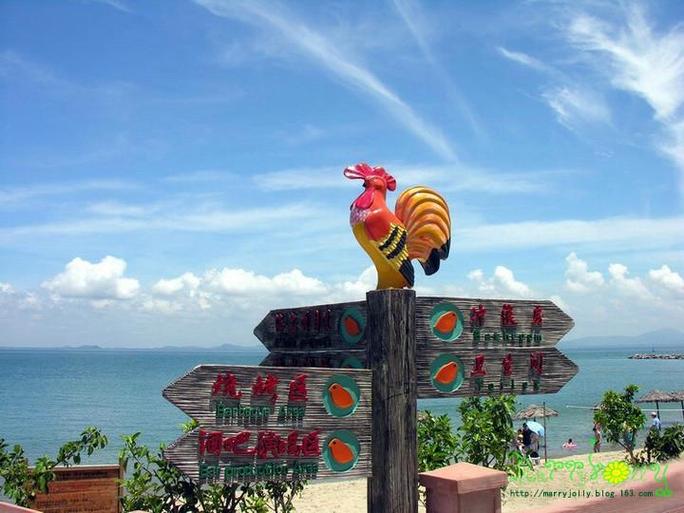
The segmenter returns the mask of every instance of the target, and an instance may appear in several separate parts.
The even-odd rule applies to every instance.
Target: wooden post
[[[418,513],[417,442],[417,395],[416,380],[415,291],[406,289],[390,289],[367,292],[368,322],[368,367],[373,371],[372,386],[372,477],[368,481],[368,513]]]
[[[546,417],[545,400],[543,403],[543,415],[544,441],[544,456],[545,464],[548,460],[547,455],[547,438]]]

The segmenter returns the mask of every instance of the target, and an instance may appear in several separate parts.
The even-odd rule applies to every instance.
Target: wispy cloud
[[[682,107],[684,103],[684,25],[679,22],[667,31],[659,33],[651,26],[641,4],[629,4],[621,14],[624,18],[624,23],[609,21],[585,14],[575,15],[567,29],[567,39],[576,47],[590,54],[593,62],[599,71],[607,76],[614,87],[641,96],[654,110],[654,117],[664,127],[664,135],[658,146],[661,151],[674,161],[680,171],[680,185],[684,193],[684,113]]]
[[[554,176],[565,175],[573,171],[562,171],[499,172],[458,164],[441,165],[397,164],[387,163],[384,168],[401,180],[399,189],[420,183],[429,184],[443,192],[476,192],[498,194],[540,193],[549,191],[551,182]],[[296,168],[263,173],[254,176],[255,183],[263,189],[274,191],[314,189],[358,188],[358,184],[343,178],[340,166],[325,166],[317,168]]]
[[[64,236],[159,231],[210,232],[220,233],[231,232],[245,232],[276,229],[283,221],[315,217],[322,215],[322,209],[308,204],[291,203],[276,207],[271,207],[227,210],[215,207],[198,207],[180,212],[177,207],[168,206],[163,210],[117,204],[99,204],[101,215],[56,222],[5,227],[0,228],[0,243],[11,241],[19,237],[48,236]]]
[[[609,123],[611,118],[611,113],[603,98],[596,94],[586,90],[567,87],[560,87],[545,91],[542,96],[552,110],[555,112],[558,122],[570,129],[574,129],[578,124],[587,123]]]
[[[442,157],[451,160],[455,159],[455,152],[452,146],[441,131],[418,115],[411,106],[402,99],[367,68],[350,56],[345,54],[335,43],[307,25],[293,14],[275,4],[267,5],[257,1],[241,2],[231,2],[220,0],[194,0],[217,16],[242,20],[275,31],[304,55],[336,76],[350,86],[368,95],[376,100],[396,119],[407,129]]]
[[[468,122],[475,133],[481,136],[484,134],[481,124],[468,103],[453,80],[449,75],[444,67],[435,56],[428,39],[430,31],[422,9],[416,0],[393,0],[393,4],[408,29],[414,38],[424,57],[429,62],[438,78],[444,86],[451,101],[457,108]]]
[[[164,181],[171,183],[177,183],[181,184],[188,183],[202,183],[218,181],[222,181],[234,179],[236,175],[230,171],[222,170],[206,169],[208,170],[199,170],[169,175],[163,178]]]
[[[504,57],[514,62],[540,71],[549,72],[551,69],[545,64],[539,60],[525,53],[516,51],[512,51],[502,47],[497,47],[497,51]]]
[[[86,0],[87,2],[92,3],[103,4],[111,7],[117,10],[128,13],[132,12],[130,8],[123,1],[119,0]]]
[[[16,205],[38,197],[55,196],[68,196],[84,192],[101,191],[117,191],[136,188],[139,185],[133,182],[114,180],[93,180],[80,182],[41,183],[27,186],[0,188],[0,208]]]
[[[487,251],[521,249],[529,250],[533,248],[549,247],[582,246],[595,251],[642,250],[646,248],[671,248],[678,241],[684,241],[684,217],[654,218],[609,218],[590,220],[528,221],[514,223],[488,224],[465,227],[455,226],[454,245],[464,251]]]

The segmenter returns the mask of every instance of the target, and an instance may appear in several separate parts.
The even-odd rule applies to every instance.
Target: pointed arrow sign
[[[185,435],[164,450],[164,456],[188,476],[203,482],[244,482],[248,481],[309,479],[333,477],[337,479],[366,476],[370,474],[371,426],[371,370],[261,367],[247,366],[199,365],[164,389],[163,396],[199,423],[201,427]]]
[[[553,346],[575,325],[571,318],[550,301],[510,300],[495,300],[464,298],[423,297],[416,300],[418,396],[422,398],[457,396],[471,396],[491,393],[538,394],[558,392],[578,371],[577,366]]]
[[[254,334],[270,352],[261,365],[334,367],[343,368],[360,368],[365,366],[367,314],[365,301],[323,305],[300,308],[273,310],[269,312],[254,330]]]

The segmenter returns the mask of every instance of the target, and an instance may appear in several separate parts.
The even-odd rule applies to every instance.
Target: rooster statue
[[[448,207],[444,199],[432,189],[421,186],[410,187],[399,196],[393,214],[386,205],[386,192],[396,190],[396,180],[381,167],[372,167],[364,162],[344,169],[344,174],[348,179],[362,179],[364,191],[351,205],[350,222],[355,238],[373,261],[378,275],[377,289],[413,287],[414,283],[414,270],[411,260],[417,259],[428,276],[438,271],[441,261],[448,257],[450,245],[451,222]]]

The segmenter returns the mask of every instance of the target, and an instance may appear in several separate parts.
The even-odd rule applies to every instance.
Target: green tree
[[[512,418],[515,411],[516,396],[503,394],[488,397],[483,400],[479,397],[473,397],[463,400],[458,408],[461,416],[461,425],[458,429],[459,435],[457,454],[458,459],[472,463],[505,471],[513,475],[521,475],[524,468],[531,466],[528,458],[520,458],[520,454],[513,445],[516,435]]]
[[[634,397],[640,388],[636,385],[630,383],[622,394],[611,390],[605,392],[602,400],[594,414],[594,422],[600,424],[603,436],[607,441],[617,444],[625,449],[630,463],[636,463],[635,452],[637,432],[644,427],[646,420],[645,416],[638,406],[634,405]]]
[[[0,477],[3,482],[3,493],[19,506],[30,507],[38,492],[48,493],[48,483],[55,479],[54,469],[59,465],[68,466],[81,463],[81,455],[84,451],[89,456],[96,450],[105,447],[108,442],[107,437],[94,427],[86,427],[78,440],[70,441],[59,448],[57,456],[53,459],[46,456],[38,458],[32,468],[21,445],[15,445],[10,452],[4,438],[0,438]]]
[[[455,454],[458,444],[458,439],[453,432],[450,419],[447,414],[434,417],[430,411],[423,411],[418,415],[417,430],[418,442],[417,451],[419,472],[429,471],[447,466],[455,461]]]
[[[305,485],[303,481],[286,482],[236,483],[214,483],[203,485],[191,480],[175,467],[165,460],[162,453],[164,446],[160,446],[158,451],[153,451],[138,442],[140,432],[123,437],[124,444],[120,452],[120,460],[126,470],[131,469],[122,483],[126,491],[121,501],[124,510],[129,511],[138,509],[158,513],[232,513],[239,511],[246,513],[289,513],[295,511],[292,501],[301,493]],[[191,419],[180,426],[186,432],[197,427],[197,423]]]

